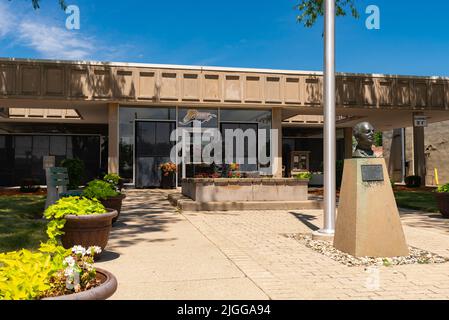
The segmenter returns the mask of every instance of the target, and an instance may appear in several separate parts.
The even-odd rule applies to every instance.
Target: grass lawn
[[[399,207],[417,210],[421,210],[427,212],[439,212],[436,201],[434,192],[422,191],[399,191],[395,190],[395,196],[397,204]]]
[[[22,248],[31,249],[37,249],[42,241],[46,241],[47,237],[45,232],[46,226],[46,222],[35,217],[41,217],[43,213],[45,205],[45,196],[37,195],[4,195],[0,197],[0,252],[5,252],[17,250]]]

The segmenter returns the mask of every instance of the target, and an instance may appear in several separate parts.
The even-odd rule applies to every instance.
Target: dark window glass
[[[135,183],[137,188],[150,187],[159,187],[161,180],[161,171],[159,167],[162,163],[170,161],[170,151],[175,142],[170,142],[170,134],[176,127],[175,122],[136,121],[136,181]]]
[[[66,144],[67,139],[66,136],[51,136],[50,139],[50,155],[55,156],[65,156],[67,151],[67,142]]]
[[[15,162],[14,169],[15,177],[14,181],[16,185],[20,185],[23,180],[26,179],[32,178],[31,173],[32,175],[32,136],[16,136],[14,140]]]
[[[42,182],[45,178],[45,173],[43,167],[43,157],[49,155],[49,136],[33,136],[32,160],[32,178]]]
[[[160,108],[138,107],[128,107],[122,106],[119,110],[119,174],[129,183],[133,183],[133,167],[134,161],[133,157],[134,149],[134,122],[136,119],[151,120],[176,120],[176,108]]]
[[[241,129],[244,133],[248,130],[252,130],[256,135],[256,142],[257,140],[258,125],[249,123],[221,123],[221,129],[223,140],[223,158],[226,154],[225,144],[226,146],[226,134],[225,130],[231,130],[235,131],[237,129]],[[258,171],[258,164],[249,163],[249,146],[248,144],[249,142],[247,137],[245,137],[244,142],[243,148],[244,156],[244,163],[240,163],[240,171]],[[237,141],[235,137],[232,146],[233,144],[233,153],[234,157],[233,162],[237,162],[236,155],[237,151],[237,147],[241,148],[241,146],[237,146]],[[256,161],[257,163],[258,156],[257,151],[258,151],[256,146],[255,151]],[[257,141],[255,145],[257,146]]]

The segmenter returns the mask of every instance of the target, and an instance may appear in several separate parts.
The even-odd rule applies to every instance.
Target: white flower
[[[66,279],[66,288],[70,290],[74,290],[76,288],[75,287],[79,286],[80,282],[80,275],[78,271],[73,268],[69,268],[66,268],[64,273],[67,278]]]
[[[85,262],[83,266],[84,268],[85,269],[89,271],[92,271],[94,268],[93,264],[91,264],[87,262]]]
[[[88,253],[90,253],[92,255],[96,254],[100,254],[102,251],[101,247],[97,246],[92,246],[87,249]]]
[[[68,265],[72,269],[76,262],[75,259],[71,256],[69,256],[65,258],[63,262],[64,265]],[[69,269],[68,267],[66,270]]]
[[[83,256],[86,254],[86,249],[84,247],[77,245],[72,248],[72,252],[78,255],[79,253],[82,257]]]
[[[64,270],[64,274],[66,277],[71,278],[73,277],[75,273],[75,269],[73,267],[69,267]]]

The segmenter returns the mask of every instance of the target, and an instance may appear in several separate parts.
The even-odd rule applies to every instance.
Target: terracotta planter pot
[[[113,274],[105,270],[96,267],[97,275],[96,273],[97,279],[101,280],[101,285],[92,289],[83,292],[66,295],[57,297],[45,298],[41,300],[104,300],[110,297],[114,294],[116,290],[118,285],[117,280]]]
[[[112,219],[118,215],[117,211],[109,209],[109,213],[92,215],[78,216],[69,215],[65,217],[66,223],[63,229],[65,233],[61,238],[63,246],[68,249],[76,245],[80,245],[84,247],[95,246],[100,246],[103,251],[107,244],[109,238],[109,234],[112,226]]]
[[[449,193],[436,193],[436,198],[438,206],[439,209],[441,214],[446,218],[449,218]]]
[[[116,210],[118,214],[117,215],[112,221],[112,223],[115,223],[117,220],[120,214],[123,200],[124,199],[126,198],[126,195],[122,194],[120,196],[108,198],[100,201],[106,208],[108,208]]]

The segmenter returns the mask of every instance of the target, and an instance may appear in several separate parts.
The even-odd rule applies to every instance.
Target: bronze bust
[[[376,157],[372,149],[372,146],[374,142],[374,129],[372,125],[368,122],[361,122],[354,126],[353,130],[353,134],[357,142],[357,145],[353,154],[353,158],[365,158]]]

